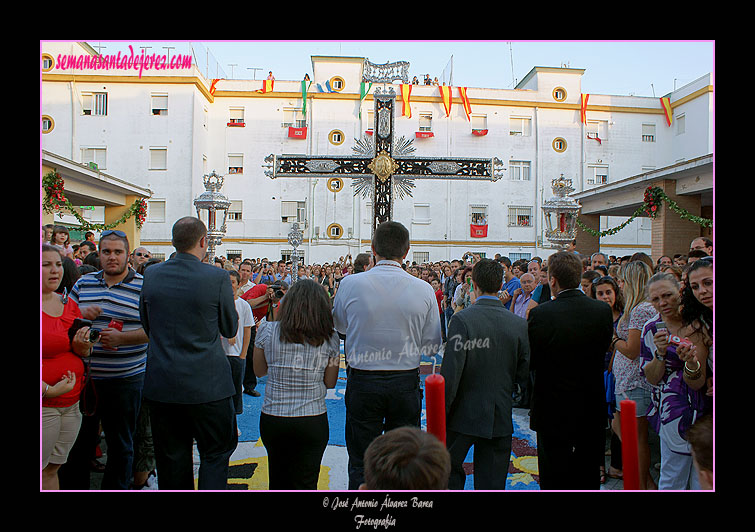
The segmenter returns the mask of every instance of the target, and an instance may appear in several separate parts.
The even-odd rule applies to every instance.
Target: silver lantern
[[[215,248],[220,245],[225,234],[227,213],[231,203],[224,195],[219,192],[223,185],[224,178],[213,170],[211,174],[203,176],[203,181],[206,191],[194,200],[198,218],[203,221],[207,229],[208,252],[209,260],[213,261],[215,253]]]
[[[554,197],[544,202],[542,209],[544,213],[546,228],[546,238],[558,247],[562,249],[576,238],[576,223],[581,206],[577,201],[566,196],[574,191],[571,179],[565,179],[562,173],[560,178],[552,180],[552,188]]]
[[[292,246],[293,250],[291,261],[292,259],[291,276],[291,282],[292,286],[298,279],[298,265],[299,259],[297,250],[303,241],[303,233],[299,227],[299,223],[294,222],[290,231],[288,234],[288,243]]]

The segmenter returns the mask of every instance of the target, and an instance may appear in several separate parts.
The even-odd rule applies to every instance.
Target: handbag
[[[97,394],[95,386],[90,374],[90,367],[91,361],[87,358],[83,358],[84,368],[84,382],[80,394],[79,405],[81,413],[86,416],[92,416],[95,414],[97,405]]]

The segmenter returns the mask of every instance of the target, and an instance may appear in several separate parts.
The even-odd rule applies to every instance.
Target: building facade
[[[81,62],[65,61],[65,56],[94,55],[95,51],[83,43],[43,43],[42,103],[43,124],[42,149],[75,162],[96,162],[98,168],[153,192],[141,235],[141,244],[157,254],[171,254],[170,227],[181,216],[197,215],[192,201],[204,191],[202,176],[214,170],[225,177],[222,193],[231,201],[225,237],[216,254],[276,258],[292,254],[286,238],[294,220],[304,229],[304,241],[298,250],[305,263],[320,263],[369,249],[371,226],[371,200],[353,192],[350,178],[268,178],[264,173],[264,158],[271,154],[352,155],[356,142],[372,134],[374,93],[376,83],[364,99],[360,98],[365,58],[312,56],[311,84],[303,96],[301,80],[275,80],[272,91],[265,92],[263,80],[207,80],[196,67],[142,71],[92,68]],[[452,103],[448,116],[437,86],[413,85],[410,99],[411,117],[403,116],[399,82],[388,85],[397,93],[395,135],[411,140],[417,156],[496,157],[504,162],[504,177],[497,181],[416,180],[411,195],[395,199],[393,218],[411,230],[411,249],[407,259],[419,262],[457,259],[469,250],[489,256],[499,253],[513,258],[545,257],[557,250],[546,240],[541,206],[551,195],[551,181],[561,175],[572,180],[577,193],[585,193],[638,175],[713,153],[712,82],[710,73],[669,95],[675,118],[668,127],[658,98],[590,94],[582,122],[582,69],[535,67],[515,89],[467,88],[471,114],[465,112],[457,86],[452,88]],[[650,255],[652,221],[638,218],[617,234],[600,239],[600,250],[618,256],[642,250]],[[613,227],[627,219],[621,216],[600,216],[600,228]]]

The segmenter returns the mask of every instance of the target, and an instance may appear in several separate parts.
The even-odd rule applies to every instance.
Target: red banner
[[[480,225],[470,224],[471,237],[478,238],[487,237],[487,233],[488,225]]]
[[[471,121],[470,117],[471,109],[470,103],[467,94],[467,87],[459,87],[459,90],[462,102],[463,107],[468,121]]]
[[[589,94],[582,94],[581,97],[581,122],[585,124],[586,124],[586,113],[587,103],[589,98]]]

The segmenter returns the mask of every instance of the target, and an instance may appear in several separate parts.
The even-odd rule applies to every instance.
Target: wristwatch
[[[655,354],[654,357],[656,359],[660,361],[665,362],[665,356],[661,356],[660,354],[660,350],[657,349]]]

